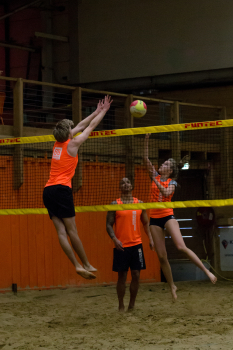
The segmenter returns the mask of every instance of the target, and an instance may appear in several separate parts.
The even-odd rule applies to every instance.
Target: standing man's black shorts
[[[127,271],[130,267],[131,271],[133,270],[142,270],[146,269],[145,261],[144,257],[142,244],[140,244],[133,246],[124,248],[124,251],[119,250],[115,248],[113,250],[114,254],[113,261],[113,266],[112,270],[116,272]]]
[[[70,187],[62,185],[52,185],[54,186],[49,186],[44,188],[43,195],[43,200],[44,204],[48,211],[51,220],[52,216],[55,216],[61,219],[63,218],[67,218],[74,217],[75,215],[72,190]]]

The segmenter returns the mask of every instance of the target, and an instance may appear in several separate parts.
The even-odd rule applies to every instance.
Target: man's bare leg
[[[138,292],[139,284],[140,274],[140,270],[132,270],[131,273],[132,279],[130,285],[130,300],[128,308],[128,311],[132,310],[134,308],[136,297]]]
[[[98,270],[92,266],[89,262],[87,257],[82,243],[78,235],[75,219],[75,217],[71,217],[73,218],[64,218],[62,219],[64,223],[66,230],[67,234],[69,235],[72,246],[82,262],[85,269],[90,272],[95,272]]]
[[[67,235],[64,223],[63,224],[62,220],[54,216],[53,215],[52,220],[53,222],[57,232],[59,240],[59,242],[63,250],[69,259],[75,267],[76,271],[76,273],[86,279],[92,279],[96,278],[96,276],[82,267],[78,262],[72,249],[67,238]]]
[[[126,286],[125,286],[127,275],[127,271],[121,271],[119,272],[118,273],[118,277],[117,286],[116,286],[118,298],[119,304],[119,310],[120,312],[124,312],[125,307],[124,306],[124,298]]]

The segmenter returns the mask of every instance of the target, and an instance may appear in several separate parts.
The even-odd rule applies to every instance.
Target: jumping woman
[[[161,268],[171,290],[173,301],[177,300],[177,296],[176,292],[177,288],[174,283],[170,265],[168,261],[165,243],[165,234],[164,229],[166,229],[167,234],[170,235],[177,249],[183,253],[198,267],[205,273],[213,284],[216,284],[217,279],[203,264],[194,252],[188,248],[186,246],[180,231],[179,225],[174,216],[173,209],[165,208],[167,209],[150,209],[150,228],[156,251],[160,262]],[[151,187],[151,202],[170,202],[175,191],[177,184],[176,180],[178,173],[178,167],[175,160],[171,158],[165,161],[160,167],[157,172],[148,157],[148,143],[150,134],[146,134],[144,144],[144,162],[152,182]]]

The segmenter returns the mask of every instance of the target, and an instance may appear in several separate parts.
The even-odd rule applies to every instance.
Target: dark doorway
[[[196,200],[200,200],[205,199],[205,195],[206,191],[205,187],[205,176],[206,170],[200,169],[189,169],[185,170],[181,170],[178,177],[177,181],[178,185],[174,195],[172,199],[172,201],[181,201]]]

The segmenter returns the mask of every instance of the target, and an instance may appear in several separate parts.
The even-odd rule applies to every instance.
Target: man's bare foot
[[[76,273],[80,275],[82,277],[86,279],[94,279],[97,277],[94,274],[81,267],[77,267],[76,269]]]
[[[83,265],[84,269],[90,272],[96,272],[97,270],[97,269],[93,267],[93,266],[89,264],[90,265]]]
[[[174,284],[171,288],[171,292],[173,301],[174,303],[177,299],[177,293],[176,295],[177,288]]]
[[[124,312],[125,310],[125,308],[123,300],[124,299],[120,300],[119,301],[119,307],[118,308],[119,312]]]
[[[128,306],[128,310],[126,311],[130,312],[134,310],[134,306],[130,305]]]
[[[217,277],[214,275],[208,270],[207,269],[206,274],[209,278],[212,283],[215,284],[217,281]]]
[[[118,311],[123,313],[125,311],[125,307],[123,306],[119,306]]]

